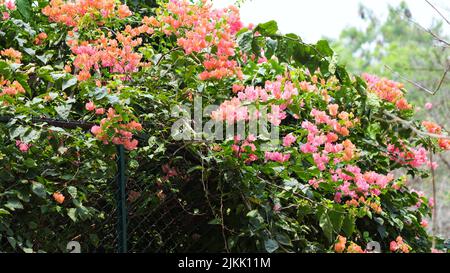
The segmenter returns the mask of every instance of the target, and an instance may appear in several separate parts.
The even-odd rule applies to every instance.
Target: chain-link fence
[[[13,212],[7,217],[0,217],[0,252],[40,251],[45,252],[196,252],[208,251],[204,242],[220,233],[218,225],[212,225],[208,222],[214,218],[204,208],[208,206],[201,183],[194,181],[185,181],[179,185],[172,185],[169,190],[163,191],[159,189],[157,183],[144,183],[129,175],[127,155],[122,145],[117,145],[111,170],[106,176],[96,177],[95,168],[99,168],[85,157],[85,161],[76,162],[75,167],[64,164],[44,170],[46,179],[64,180],[60,182],[69,193],[64,203],[71,205],[60,206],[54,211],[45,212],[46,206],[41,204],[36,200],[9,199],[9,193],[22,192],[24,187],[30,187],[29,183],[22,183],[13,175],[8,179],[0,181],[0,203],[10,207]],[[81,128],[85,130],[91,127],[91,124],[45,119],[37,119],[32,121],[70,129]],[[93,179],[78,179],[77,175],[83,167],[85,173],[91,171]],[[2,177],[9,172],[8,166],[1,166]],[[9,117],[0,117],[0,122],[8,123]],[[33,220],[37,214],[41,216],[37,221]],[[44,181],[36,181],[39,185],[47,183]]]
[[[95,171],[99,168],[106,168],[90,157],[89,152],[84,150],[77,151],[78,159],[62,158],[66,155],[61,151],[60,160],[55,156],[51,157],[46,153],[45,148],[32,156],[21,154],[18,148],[6,151],[11,155],[10,160],[3,160],[0,169],[0,252],[108,252],[125,251],[118,246],[123,244],[119,237],[119,218],[120,198],[124,195],[119,195],[119,182],[123,183],[124,163],[123,147],[120,153],[116,156],[117,164],[111,163],[112,168],[117,168],[117,172],[105,173]],[[30,120],[34,125],[43,124],[56,128],[88,130],[92,125],[84,122],[68,121],[37,118]],[[10,137],[5,134],[0,139],[1,145],[6,148]],[[9,117],[0,117],[0,123],[5,125],[13,119]],[[92,173],[92,179],[87,179],[79,175],[81,173]],[[60,195],[50,195],[52,190],[65,193]],[[61,149],[66,149],[62,144]]]
[[[128,224],[128,234],[129,252],[202,252],[206,251],[204,241],[214,234],[215,226],[208,224],[209,215],[199,209],[208,206],[202,197],[197,195],[203,193],[202,189],[198,188],[201,184],[194,181],[186,181],[186,183],[179,187],[176,192],[171,192],[164,194],[161,192],[157,193],[159,202],[149,203],[145,202],[146,198],[146,193],[151,193],[155,191],[150,186],[142,185],[135,183],[128,183],[128,192],[130,196],[140,193],[138,198],[129,203],[128,212],[129,219]]]

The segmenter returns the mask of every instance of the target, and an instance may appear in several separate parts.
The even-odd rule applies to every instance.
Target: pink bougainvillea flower
[[[85,106],[86,110],[90,111],[94,111],[96,107],[95,108],[95,104],[91,101],[89,101]]]
[[[91,129],[91,132],[95,135],[101,134],[102,132],[102,130],[100,126],[95,125],[95,127],[94,125]]]
[[[16,8],[15,1],[11,0],[7,0],[5,3],[5,7],[9,10],[13,11],[17,9]]]
[[[171,167],[169,164],[166,164],[162,165],[162,170],[165,174],[164,178],[162,179],[167,180],[169,179],[169,178],[178,176],[178,173],[175,167]]]
[[[274,161],[282,163],[288,161],[290,158],[290,154],[285,154],[278,152],[265,152],[265,160],[268,161]]]
[[[314,189],[318,189],[319,188],[319,184],[324,181],[316,179],[310,179],[308,182],[308,184],[312,186]]]
[[[283,138],[283,146],[288,147],[289,147],[296,141],[296,137],[291,133],[287,135]]]
[[[3,20],[7,20],[11,17],[10,16],[8,12],[3,12],[2,14],[2,18]]]
[[[99,108],[95,109],[95,114],[98,115],[103,115],[105,113],[105,109],[103,108]]]
[[[429,133],[436,134],[441,134],[442,130],[442,127],[437,124],[433,122],[427,121],[423,121],[422,123],[422,127],[423,125]]]
[[[245,160],[246,165],[247,164],[251,164],[250,163],[255,161],[258,160],[258,156],[254,154],[249,154],[248,158]]]
[[[391,241],[390,244],[390,251],[393,252],[409,253],[410,249],[410,246],[404,242],[402,237],[400,236],[398,236],[395,241]]]
[[[424,219],[420,222],[420,224],[421,226],[425,228],[428,227],[428,221]]]
[[[256,139],[257,139],[255,135],[251,134],[249,134],[247,138],[247,141],[252,142],[256,141]]]
[[[427,154],[427,150],[422,147],[412,148],[408,148],[404,146],[401,149],[389,143],[387,149],[392,160],[404,165],[409,165],[416,168],[428,163]]]
[[[390,244],[390,251],[392,252],[396,252],[398,248],[398,246],[396,242],[395,241],[391,241]]]
[[[425,107],[427,110],[431,110],[433,108],[433,104],[429,102],[428,101],[425,105]]]
[[[117,16],[122,19],[130,15],[130,11],[123,5],[117,6],[117,2],[114,0],[77,0],[71,1],[51,0],[48,6],[44,7],[41,12],[45,15],[48,16],[50,21],[61,23],[71,27],[76,27],[81,20],[86,14],[90,14],[92,16],[99,14],[102,16],[96,20],[100,26],[105,19]]]
[[[31,144],[26,143],[19,140],[16,140],[16,145],[19,149],[20,151],[24,153],[28,152],[28,151],[31,146]]]
[[[439,166],[437,162],[434,162],[428,161],[427,164],[428,167],[434,170],[436,170],[438,167]]]
[[[340,107],[336,104],[329,104],[328,106],[328,110],[331,116],[336,116],[338,113],[338,107]]]

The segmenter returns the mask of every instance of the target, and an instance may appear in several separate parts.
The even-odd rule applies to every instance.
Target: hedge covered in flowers
[[[53,228],[66,220],[76,223],[63,229],[67,234],[90,233],[82,241],[95,247],[101,234],[83,224],[101,220],[106,216],[95,207],[98,200],[108,203],[114,202],[114,192],[108,193],[107,185],[114,175],[115,143],[128,149],[129,181],[150,187],[147,192],[135,192],[135,202],[152,205],[164,201],[165,195],[178,193],[187,182],[201,185],[195,198],[205,203],[198,210],[209,218],[207,225],[217,225],[214,236],[200,236],[197,240],[209,251],[253,252],[364,252],[369,241],[380,242],[383,252],[431,252],[433,239],[437,248],[442,248],[441,241],[429,235],[425,229],[434,201],[405,186],[408,176],[427,176],[436,165],[429,155],[450,149],[450,139],[442,128],[432,122],[413,120],[414,106],[407,102],[402,84],[372,75],[352,75],[341,66],[326,40],[313,45],[306,44],[295,34],[280,34],[274,21],[255,26],[242,24],[237,7],[214,9],[209,1],[172,0],[159,2],[157,8],[138,5],[131,8],[115,0],[38,1],[8,0],[0,4],[0,116],[10,117],[9,123],[0,124],[0,241],[9,243],[5,251],[62,251],[65,247],[64,242],[56,246],[46,240],[58,235]],[[280,132],[281,140],[277,142],[261,134],[231,135],[224,140],[183,141],[172,138],[170,129],[177,119],[170,111],[175,107],[192,109],[196,97],[201,97],[203,106],[218,104],[217,108],[203,118],[203,122],[222,122],[229,126],[248,124],[264,115],[263,109],[267,110],[266,121]],[[92,125],[88,132],[82,128],[65,129],[34,121],[35,117],[80,121]]]

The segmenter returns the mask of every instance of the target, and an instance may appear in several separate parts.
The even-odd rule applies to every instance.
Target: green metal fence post
[[[117,149],[118,157],[117,161],[118,171],[117,177],[118,187],[117,203],[118,207],[118,229],[117,227],[118,235],[118,253],[127,253],[127,218],[126,195],[126,178],[125,174],[126,170],[124,145],[117,145]]]

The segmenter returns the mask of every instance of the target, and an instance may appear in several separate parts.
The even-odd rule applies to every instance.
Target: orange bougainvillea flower
[[[39,45],[41,44],[43,40],[44,40],[48,37],[46,33],[44,32],[42,32],[38,34],[34,41],[34,44]]]
[[[22,53],[12,48],[8,48],[8,49],[1,50],[0,53],[1,56],[7,57],[14,61],[16,63],[20,63],[22,58]]]
[[[42,9],[42,13],[47,16],[48,16],[51,21],[65,24],[66,26],[76,27],[81,20],[80,19],[87,14],[92,14],[93,17],[95,13],[96,14],[100,14],[102,19],[115,17],[116,15],[115,9],[117,6],[114,0],[77,0],[73,1],[51,0],[48,6],[47,6]],[[120,11],[120,7],[117,11],[118,15],[127,17],[126,14],[128,14],[122,6],[122,11]],[[102,23],[101,19],[98,24]]]
[[[43,40],[47,38],[48,37],[46,33],[44,32],[40,32],[42,33],[39,33],[37,37],[41,40]]]
[[[356,147],[353,144],[348,138],[347,140],[343,141],[342,146],[343,144],[344,149],[344,153],[343,158],[344,161],[348,161],[352,159],[354,156],[354,151]]]
[[[68,73],[70,73],[72,70],[70,66],[69,65],[65,65],[64,67],[64,71]]]
[[[0,92],[0,97],[5,95],[14,96],[20,93],[25,93],[25,90],[19,82],[15,81],[11,82],[7,80],[3,80],[2,76],[0,79],[0,87],[2,88]]]
[[[330,104],[329,106],[328,104],[328,109],[331,116],[336,116],[338,113],[338,107],[340,107],[336,104]]]
[[[404,242],[402,237],[400,236],[398,236],[395,241],[391,241],[390,244],[390,251],[393,252],[409,253],[410,251],[410,246]]]
[[[365,252],[360,246],[353,242],[352,241],[347,249],[347,252],[350,253],[365,253]]]
[[[442,135],[442,127],[435,123],[430,121],[423,121],[422,124],[428,132],[429,133],[438,135]],[[446,150],[450,150],[450,139],[446,138],[439,138],[438,140],[438,144],[442,149]]]
[[[55,201],[59,204],[62,204],[64,202],[65,198],[65,197],[62,193],[58,192],[54,192],[56,193],[53,193],[53,197]]]
[[[120,5],[118,9],[118,14],[119,18],[123,19],[132,15],[132,13],[129,9],[127,5]]]
[[[438,140],[438,143],[441,148],[445,150],[450,150],[450,139],[444,139],[442,138]]]
[[[395,104],[399,110],[408,110],[412,108],[412,107],[407,101],[404,97],[404,93],[402,91],[404,85],[400,83],[384,78],[380,78],[374,75],[369,74],[365,73],[362,75],[366,82],[367,83],[368,91],[374,93],[381,99]]]
[[[346,238],[340,235],[338,237],[338,241],[335,245],[334,248],[335,252],[340,253],[341,253],[345,250],[346,242]]]
[[[429,133],[437,134],[441,134],[442,130],[441,126],[433,122],[427,121],[423,121],[422,123],[422,127],[423,125]]]

